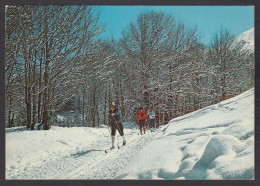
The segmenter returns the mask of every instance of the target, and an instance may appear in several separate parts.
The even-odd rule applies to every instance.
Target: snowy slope
[[[155,136],[153,140],[140,151],[128,165],[117,175],[116,179],[193,179],[197,180],[206,179],[254,179],[254,88],[241,95],[216,105],[210,106],[200,110],[173,120]]]
[[[105,155],[104,150],[110,147],[111,143],[108,128],[104,126],[96,128],[69,128],[53,127],[48,131],[7,130],[6,137],[6,179],[106,179],[254,179],[254,88],[243,94],[219,104],[208,107],[173,120],[167,125],[160,127],[157,132],[152,133],[149,131],[144,135],[138,135],[138,129],[132,126],[128,123],[125,128],[125,133],[127,141],[127,146],[114,150]],[[116,143],[121,145],[122,141],[121,137],[117,136]]]
[[[239,35],[236,39],[239,41],[243,41],[245,42],[245,46],[246,48],[251,50],[254,51],[254,28],[251,29]]]

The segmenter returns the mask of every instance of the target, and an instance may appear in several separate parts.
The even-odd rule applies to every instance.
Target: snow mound
[[[218,178],[223,179],[223,177],[227,179],[225,172],[226,171],[221,169],[223,168],[223,164],[226,164],[226,166],[232,166],[232,163],[234,163],[236,155],[247,147],[236,138],[231,136],[220,135],[218,136],[214,136],[209,142],[206,147],[202,156],[199,161],[195,164],[192,170],[187,173],[185,177],[188,179],[206,179],[207,177]],[[215,169],[215,171],[210,171],[214,173],[213,174],[213,175],[208,172],[208,170],[213,170],[211,169]],[[245,179],[250,179],[253,177],[245,177]]]

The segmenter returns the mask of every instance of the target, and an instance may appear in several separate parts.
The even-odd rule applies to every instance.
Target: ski
[[[116,149],[116,147],[113,149],[110,148],[105,150],[105,154],[106,153],[112,152],[111,151]],[[124,144],[120,145],[119,146],[118,144],[117,149],[120,149],[124,146],[126,146],[126,144],[122,145]]]
[[[123,148],[121,147],[126,146],[126,144],[121,144],[123,145],[118,145],[118,149]]]
[[[105,152],[105,153],[112,152],[110,151],[115,150],[115,147],[114,149],[108,148],[110,149],[106,149]]]

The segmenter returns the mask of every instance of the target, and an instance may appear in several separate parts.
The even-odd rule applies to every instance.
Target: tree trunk
[[[104,121],[104,125],[107,125],[107,120],[106,122],[107,118],[106,119],[107,115],[107,94],[108,92],[107,83],[106,81],[105,87],[105,91],[104,96],[105,94],[104,99],[104,106],[103,115]]]
[[[85,89],[83,92],[83,98],[82,102],[83,100],[82,111],[82,124],[84,128],[85,124],[84,126],[85,117],[85,112],[84,114],[85,110],[85,98],[84,100],[85,94]]]
[[[175,100],[175,108],[174,113],[175,111],[175,117],[178,117],[178,112],[177,114],[178,108],[178,95],[176,93]]]
[[[91,105],[91,109],[92,115],[91,113],[92,119],[92,127],[96,127],[96,121],[95,123],[96,119],[95,116],[96,118],[96,111],[95,113],[96,109],[95,111],[96,103],[96,87],[93,88],[92,99],[92,103],[94,104]]]
[[[12,93],[10,90],[10,96],[9,100],[10,98],[9,105],[10,103],[9,107],[10,106],[8,114],[8,127],[11,128],[12,127],[11,120],[11,116],[12,110],[11,112],[12,98]]]
[[[45,66],[44,79],[44,91],[43,98],[44,96],[43,111],[43,117],[42,122],[44,125],[44,130],[48,130],[49,128],[49,113],[48,109],[49,105],[49,77],[48,72],[49,74],[49,66],[48,55],[47,53],[47,58]],[[46,52],[48,53],[47,50]]]
[[[125,116],[125,107],[124,92],[122,86],[122,81],[120,77],[119,87],[120,91],[119,89],[120,93],[121,99],[121,110],[122,118],[126,117]]]
[[[224,59],[223,61],[223,65],[222,80],[222,97],[221,101],[223,101],[227,99],[226,96],[226,64],[224,63],[226,63]]]
[[[31,128],[31,130],[35,130],[34,129],[36,122],[36,112],[37,114],[36,108],[37,104],[36,106],[36,60],[35,60],[33,62],[33,81],[34,81],[32,89],[33,89],[33,120]],[[35,55],[35,58],[36,59],[37,52]]]
[[[30,71],[31,71],[30,66],[29,57],[26,57],[25,60],[25,100],[27,116],[27,129],[29,129],[31,125],[31,84],[30,86],[31,82],[30,81],[31,79],[30,74],[31,76]],[[30,51],[29,54],[30,56]],[[27,54],[27,51],[26,52]]]
[[[99,104],[98,99],[96,99],[96,103],[95,110],[97,118],[97,126],[101,125],[100,124],[100,119],[98,109],[98,102]]]
[[[13,112],[11,120],[11,127],[14,127],[14,116],[15,114]]]
[[[44,92],[43,97],[44,95],[43,111],[43,117],[42,122],[44,126],[44,130],[48,130],[49,128],[48,123],[49,119],[48,106],[48,78],[49,80],[48,73],[48,63],[46,60],[46,63],[44,75],[44,86],[45,84],[44,90],[45,88]]]
[[[42,123],[44,126],[44,130],[49,130],[50,126],[49,121],[49,83],[50,85],[49,78],[49,71],[50,55],[49,57],[50,51],[51,43],[49,43],[48,32],[48,19],[47,15],[45,15],[44,22],[45,26],[44,31],[45,29],[45,42],[46,40],[45,49],[45,63],[44,80],[44,91],[43,98],[44,96],[43,111],[43,116]]]
[[[41,87],[42,89],[41,85],[42,87],[42,57],[40,58],[40,62],[39,77],[39,84],[38,89],[40,92],[38,96],[38,123],[42,122],[41,121],[41,114],[42,116],[41,111],[41,107],[42,103],[40,102],[42,102],[41,97],[42,99]],[[42,54],[43,56],[43,51]]]

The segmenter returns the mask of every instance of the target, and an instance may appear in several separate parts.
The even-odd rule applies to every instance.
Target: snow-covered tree
[[[79,58],[86,54],[86,50],[90,51],[97,35],[103,31],[100,25],[98,12],[92,7],[82,6],[9,6],[7,10],[7,43],[12,43],[17,36],[20,39],[13,53],[7,52],[7,64],[12,60],[20,60],[23,65],[22,74],[24,81],[24,85],[25,93],[21,94],[25,96],[25,100],[27,111],[27,126],[30,127],[32,122],[32,130],[36,121],[36,113],[38,113],[38,122],[44,123],[44,128],[48,129],[50,125],[49,118],[52,113],[59,109],[58,101],[63,100],[68,100],[77,92],[78,84],[78,79],[74,79],[74,75],[85,65]],[[7,65],[8,69],[12,69]],[[37,101],[36,95],[38,98],[38,104]],[[37,107],[38,112],[35,111]],[[33,119],[31,118],[33,112]],[[40,79],[36,78],[37,75]]]
[[[211,77],[212,86],[211,87],[212,91],[210,91],[216,95],[217,102],[221,101],[239,94],[248,89],[252,87],[254,83],[253,72],[253,66],[254,56],[250,52],[245,46],[243,41],[238,41],[230,31],[221,29],[215,36],[213,41],[208,50],[208,61],[213,71],[214,76]]]

